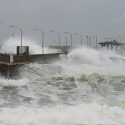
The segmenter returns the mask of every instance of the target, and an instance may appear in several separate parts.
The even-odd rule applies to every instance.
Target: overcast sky
[[[92,34],[92,35],[96,34],[103,37],[111,36],[112,37],[120,35],[124,37],[125,35],[125,0],[0,0],[0,22],[3,22],[0,26],[0,32],[1,36],[0,40],[4,39],[10,36],[14,31],[15,35],[18,32],[9,28],[9,25],[16,25],[20,26],[23,30],[23,34],[28,37],[32,37],[36,35],[32,30],[33,28],[37,28],[37,27],[41,29],[47,33],[51,30],[55,30],[63,33],[64,32],[66,31],[74,33],[76,32],[86,34]]]

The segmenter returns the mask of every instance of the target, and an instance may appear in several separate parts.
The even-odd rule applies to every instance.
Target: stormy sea
[[[93,125],[97,124],[110,125],[125,125],[125,59],[124,55],[119,54],[114,51],[92,49],[90,48],[78,48],[73,50],[67,55],[61,55],[60,58],[45,62],[36,62],[22,66],[18,69],[19,71],[19,76],[16,78],[8,79],[1,76],[0,79],[0,125]]]

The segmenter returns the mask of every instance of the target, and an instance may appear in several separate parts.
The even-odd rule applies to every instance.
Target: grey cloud
[[[1,21],[7,25],[16,24],[20,26],[24,29],[25,33],[25,35],[29,34],[30,37],[30,30],[34,27],[39,27],[43,29],[44,30],[48,31],[52,29],[63,32],[65,31],[74,32],[87,33],[94,34],[98,34],[103,36],[107,34],[111,35],[115,35],[119,34],[124,35],[125,33],[125,29],[123,28],[125,24],[125,9],[124,4],[125,6],[125,1],[123,0],[0,0],[0,12],[1,18],[0,16]],[[5,38],[10,32],[4,32],[3,34],[1,30],[0,32],[2,37],[2,34]],[[5,26],[0,27],[5,29],[2,29],[4,31],[9,29]]]

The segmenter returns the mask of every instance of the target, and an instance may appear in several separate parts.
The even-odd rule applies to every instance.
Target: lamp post
[[[20,32],[21,42],[21,54],[22,52],[22,28],[21,28],[16,25],[13,25],[9,27],[17,28]]]
[[[96,47],[97,49],[98,41],[98,37],[96,35]]]
[[[38,28],[32,30],[40,31],[42,38],[42,54],[44,54],[44,32],[40,29],[36,29]]]
[[[82,46],[83,43],[83,38],[82,34],[76,33],[74,34],[76,35],[80,35],[80,40]]]
[[[68,41],[67,38],[67,34],[70,32],[64,32],[66,35],[66,47],[67,45]]]
[[[91,36],[89,36],[89,47],[91,47]]]
[[[95,38],[96,48],[97,48],[98,41],[98,37],[97,36],[93,36],[94,40]]]
[[[2,46],[0,44],[0,50]],[[1,25],[3,23],[1,22],[0,22]]]
[[[67,34],[70,35],[71,43],[71,47],[73,43],[73,37],[72,33],[67,32],[63,32],[66,34],[66,47],[68,42],[67,38]]]
[[[53,32],[57,33],[58,37],[59,45],[60,47],[60,43],[61,39],[60,36],[60,32],[58,32],[53,30],[49,32]]]
[[[86,43],[88,47],[89,41],[89,37],[90,36],[86,35]]]
[[[80,35],[81,41],[81,45],[83,45],[83,37],[84,36]]]
[[[71,47],[73,44],[73,37],[72,33],[70,34],[71,38]]]

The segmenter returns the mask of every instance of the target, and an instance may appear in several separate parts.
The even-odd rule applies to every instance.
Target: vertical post
[[[89,47],[91,47],[91,36],[89,36]]]
[[[66,47],[67,45],[67,36],[68,32],[64,32],[66,35]]]
[[[9,65],[7,68],[7,77],[9,80],[10,76]]]
[[[96,35],[96,49],[97,47],[98,41],[98,37]]]
[[[57,33],[58,37],[59,47],[61,42],[61,37],[60,32],[58,32],[53,30],[49,32],[53,32]]]
[[[42,44],[41,42],[42,46],[42,54],[44,54],[44,32],[40,29],[36,29],[38,28],[32,30],[36,30],[40,32],[41,34],[42,40]]]
[[[16,25],[13,25],[9,27],[14,27],[18,29],[20,32],[21,41],[20,39],[21,44],[20,42],[21,46],[21,55],[22,53],[22,28],[21,28]]]
[[[81,47],[83,43],[83,37],[84,36],[80,35],[81,39]]]
[[[67,33],[66,35],[66,47],[67,45]]]
[[[42,33],[42,54],[44,54],[44,32],[40,32]]]
[[[73,43],[72,33],[71,36],[71,47]]]
[[[13,63],[13,54],[11,52],[10,57],[10,63]]]
[[[88,45],[88,38],[89,36],[87,34],[86,38],[87,42],[87,47]]]
[[[60,33],[58,33],[59,39],[59,45],[60,47],[60,42],[61,38],[60,37]]]
[[[20,29],[21,35],[21,55],[22,53],[22,29]]]

